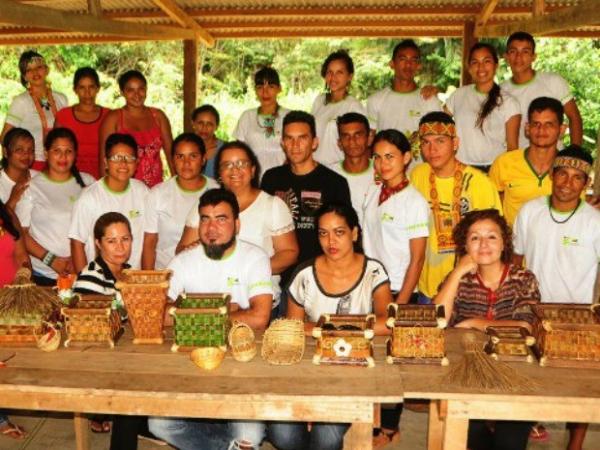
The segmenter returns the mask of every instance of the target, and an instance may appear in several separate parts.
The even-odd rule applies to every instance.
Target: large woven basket
[[[261,352],[262,358],[271,364],[278,365],[289,365],[298,363],[302,358],[305,348],[304,324],[302,321],[289,319],[276,319],[264,333],[263,338]]]
[[[108,345],[112,349],[123,331],[120,317],[117,311],[112,309],[113,296],[95,295],[79,295],[75,303],[70,307],[61,308],[61,312],[65,320],[65,326],[67,338],[64,344],[66,348],[72,345]]]
[[[133,344],[162,344],[164,340],[163,325],[170,277],[172,273],[170,270],[160,270],[154,271],[125,269],[123,273],[123,280],[117,282],[116,286],[121,292],[133,331],[134,335]]]
[[[253,359],[257,352],[254,332],[249,326],[242,322],[236,321],[233,324],[229,332],[228,337],[229,346],[234,359],[241,362],[247,362]]]
[[[188,293],[181,296],[177,299],[176,306],[169,309],[169,313],[174,317],[174,342],[171,351],[191,351],[197,347],[218,347],[225,351],[227,347],[227,334],[229,327],[229,310],[230,298],[229,294],[215,293],[193,294]]]

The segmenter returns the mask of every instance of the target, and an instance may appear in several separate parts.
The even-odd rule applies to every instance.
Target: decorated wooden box
[[[558,304],[540,304],[533,307],[537,320],[535,324],[535,333],[541,353],[540,365],[546,366],[594,368],[600,368],[600,305]]]
[[[434,364],[449,365],[445,353],[445,329],[447,324],[443,305],[400,305],[392,302],[388,307],[388,318],[386,324],[392,331],[391,338],[388,338],[386,345],[387,356],[386,361],[391,364],[397,363],[420,364]]]
[[[374,334],[375,315],[371,314],[365,315],[332,315],[326,314],[321,316],[313,329],[312,334],[317,341],[315,354],[312,362],[317,365],[321,364],[344,365],[374,367],[372,341]]]
[[[64,318],[67,337],[64,343],[65,348],[74,345],[107,345],[112,348],[114,348],[115,343],[121,335],[123,331],[121,320],[118,311],[112,308],[113,300],[113,296],[95,295],[77,295],[75,298],[75,303],[68,307],[64,307],[60,310]]]
[[[124,279],[116,283],[116,286],[121,292],[134,335],[133,344],[162,344],[164,340],[163,324],[170,278],[172,272],[168,270],[139,270],[125,269],[123,273]]]
[[[483,350],[496,360],[532,363],[540,356],[535,337],[530,334],[528,330],[522,327],[500,327],[488,326],[486,330],[488,340]]]
[[[230,298],[229,294],[215,293],[196,294],[188,293],[177,298],[176,306],[169,309],[169,313],[174,317],[174,343],[171,350],[175,352],[180,351],[190,351],[197,347],[219,347],[225,351],[227,347],[227,339],[229,327]]]

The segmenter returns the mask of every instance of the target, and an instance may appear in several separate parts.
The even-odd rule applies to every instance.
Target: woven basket
[[[117,311],[112,309],[112,305],[113,297],[101,295],[78,295],[76,300],[72,307],[65,307],[60,310],[65,319],[65,329],[67,334],[67,338],[64,344],[65,347],[78,344],[85,345],[97,345],[108,344],[110,348],[114,348],[115,343],[123,332],[120,316]]]
[[[196,349],[192,351],[190,355],[190,359],[199,367],[205,370],[212,370],[217,368],[221,363],[225,355],[225,351],[218,347],[202,347]]]
[[[253,359],[257,352],[254,333],[252,329],[247,325],[241,322],[235,321],[228,335],[228,341],[231,352],[234,359],[241,362],[247,362]]]
[[[203,294],[184,294],[177,299],[176,306],[169,309],[169,313],[174,317],[174,343],[170,350],[174,351],[190,351],[197,347],[220,347],[224,352],[227,348],[227,334],[229,327],[229,310],[230,296],[222,293],[207,293]]]
[[[36,336],[42,334],[43,318],[42,314],[21,314],[19,315],[7,315],[0,318],[0,345],[13,346],[37,346],[37,341]]]
[[[162,270],[154,271],[125,269],[123,273],[124,279],[116,283],[116,288],[120,289],[134,334],[133,344],[162,344],[164,340],[163,326],[164,322],[164,315],[167,299],[167,293],[169,285],[169,279],[172,273],[170,270]]]
[[[264,333],[263,338],[261,352],[262,358],[271,364],[278,365],[289,365],[298,363],[303,357],[305,346],[304,325],[303,321],[287,319],[276,319]]]

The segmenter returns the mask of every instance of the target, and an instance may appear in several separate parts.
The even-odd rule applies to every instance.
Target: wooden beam
[[[90,14],[96,17],[100,17],[102,16],[102,12],[101,1],[99,0],[87,0],[88,12]]]
[[[188,132],[192,131],[190,115],[196,106],[197,96],[198,54],[198,45],[196,40],[185,40],[183,47],[184,56],[183,61],[183,74],[184,78],[183,83],[183,118],[184,130]]]
[[[498,3],[498,0],[487,0],[478,16],[476,20],[476,26],[479,27],[486,25]]]
[[[533,0],[532,11],[532,13],[534,17],[543,15],[545,12],[545,0]]]
[[[40,27],[92,34],[117,35],[129,38],[139,38],[151,40],[164,40],[195,39],[195,33],[190,30],[166,26],[152,25],[125,22],[96,17],[89,15],[66,12],[55,9],[44,7],[33,6],[13,1],[8,2],[4,1],[0,13],[0,22],[26,26]]]
[[[462,48],[462,54],[461,77],[461,87],[471,83],[472,81],[468,68],[469,68],[469,54],[470,48],[479,41],[474,34],[475,28],[475,23],[471,21],[467,21],[464,25],[462,39],[463,37]]]
[[[541,16],[534,17],[529,20],[523,21],[519,21],[508,24],[500,25],[487,25],[475,31],[478,37],[501,37],[508,36],[514,32],[519,31],[523,31],[528,32],[534,35],[546,34],[568,30],[587,25],[594,25],[600,23],[600,9],[597,0],[585,0],[575,6],[567,8]]]
[[[195,32],[198,39],[208,46],[212,47],[214,44],[214,38],[196,22],[196,20],[190,16],[181,8],[177,4],[174,0],[152,0],[158,6],[172,19],[177,22],[182,26],[190,29]]]

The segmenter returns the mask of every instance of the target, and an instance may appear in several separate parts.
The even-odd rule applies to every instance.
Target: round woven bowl
[[[193,350],[190,355],[190,359],[199,367],[205,370],[212,370],[217,368],[221,363],[225,355],[225,351],[224,351],[218,347],[201,347]]]

